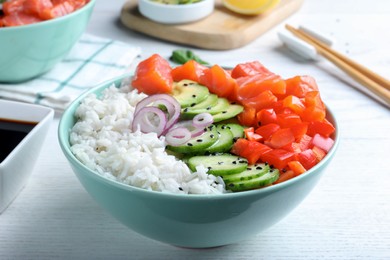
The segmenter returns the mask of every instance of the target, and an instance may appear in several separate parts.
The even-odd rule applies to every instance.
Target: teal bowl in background
[[[88,4],[76,11],[62,17],[33,24],[13,27],[0,27],[0,83],[15,83],[28,80],[38,76],[50,70],[66,56],[85,30],[94,6],[96,0],[90,0]]]
[[[63,114],[59,124],[58,133],[59,142],[63,152],[80,182],[97,203],[114,217],[132,230],[152,239],[169,244],[183,247],[202,248],[221,246],[239,242],[249,238],[267,229],[288,215],[296,206],[300,204],[315,186],[335,154],[339,141],[338,127],[332,113],[328,110],[327,118],[335,125],[336,129],[334,146],[320,163],[305,173],[288,181],[261,189],[242,192],[216,195],[193,195],[171,194],[145,190],[108,179],[89,169],[78,160],[70,151],[69,134],[76,120],[74,114],[82,99],[90,93],[98,94],[113,83],[118,86],[126,75],[94,87],[76,99]]]

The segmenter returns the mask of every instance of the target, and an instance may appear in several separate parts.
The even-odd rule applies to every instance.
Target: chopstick
[[[390,81],[382,77],[374,72],[352,60],[344,55],[332,49],[315,38],[311,36],[303,31],[295,28],[290,25],[286,24],[285,26],[287,30],[288,30],[296,36],[311,45],[316,49],[318,53],[326,58],[349,75],[358,82],[364,86],[374,94],[382,100],[390,107]]]

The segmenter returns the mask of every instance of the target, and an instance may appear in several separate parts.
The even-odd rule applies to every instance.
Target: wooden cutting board
[[[228,10],[222,5],[220,0],[216,1],[214,12],[209,16],[199,21],[187,24],[173,25],[166,25],[152,21],[142,16],[138,10],[137,0],[130,0],[123,5],[120,18],[123,24],[127,27],[133,30],[161,39],[177,43],[206,49],[225,50],[237,48],[245,45],[252,41],[276,25],[280,23],[299,9],[304,0],[281,0],[278,6],[267,13],[256,16],[245,16],[234,13]]]

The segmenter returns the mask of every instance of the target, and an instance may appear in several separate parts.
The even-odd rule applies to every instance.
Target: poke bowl
[[[177,150],[171,153],[166,151],[166,143],[167,135],[158,137],[155,132],[143,133],[139,124],[134,129],[132,125],[140,113],[136,107],[144,100],[154,95],[146,95],[134,88],[136,79],[140,77],[136,72],[135,76],[129,74],[116,78],[90,89],[75,100],[66,110],[62,116],[58,130],[59,143],[76,176],[86,190],[102,208],[106,210],[115,218],[135,232],[152,239],[165,243],[177,246],[195,248],[206,248],[227,245],[245,240],[267,229],[288,215],[296,206],[300,204],[315,186],[334,156],[339,140],[338,128],[334,115],[327,109],[326,120],[336,127],[331,136],[334,143],[322,160],[305,172],[285,181],[266,183],[262,182],[263,187],[246,189],[242,191],[229,190],[227,179],[210,173],[211,167],[200,165],[193,169],[186,164],[194,157],[179,156]],[[96,131],[105,127],[104,122],[108,123],[108,131],[122,128],[124,132],[123,136],[117,136],[111,140],[107,131]],[[107,117],[103,111],[116,111]],[[247,160],[240,157],[238,164]],[[134,107],[125,109],[130,102]],[[268,169],[270,174],[278,169]],[[134,151],[141,151],[142,155],[137,155]],[[91,160],[95,153],[99,154],[95,159]],[[219,156],[213,153],[205,156]],[[152,109],[147,105],[145,110]],[[92,136],[100,136],[97,140]],[[130,139],[123,138],[130,135]]]
[[[50,70],[65,57],[77,41],[84,31],[87,25],[96,0],[91,0],[87,1],[57,1],[57,5],[51,5],[52,1],[41,1],[50,4],[50,8],[42,10],[34,10],[42,16],[30,14],[34,12],[30,9],[27,14],[22,11],[16,11],[27,5],[23,5],[23,1],[13,1],[21,5],[21,7],[11,7],[5,10],[5,2],[3,6],[4,11],[0,10],[0,48],[1,52],[0,59],[0,82],[5,83],[13,83],[25,81],[38,76]],[[68,11],[62,13],[55,8],[61,8]],[[79,6],[80,2],[85,5]],[[75,6],[69,4],[74,2]],[[64,8],[61,7],[64,3]]]

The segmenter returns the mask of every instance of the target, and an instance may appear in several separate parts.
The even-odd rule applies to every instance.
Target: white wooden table
[[[239,244],[204,250],[183,249],[160,243],[141,236],[123,226],[99,207],[80,185],[61,152],[57,142],[56,133],[59,115],[57,115],[29,183],[13,203],[0,217],[0,259],[390,259],[390,111],[356,89],[356,84],[327,61],[308,62],[286,50],[277,39],[277,31],[284,29],[281,25],[243,48],[229,51],[210,51],[194,49],[203,59],[217,63],[227,65],[258,59],[272,70],[286,77],[301,74],[309,74],[317,79],[324,100],[338,118],[342,139],[336,156],[316,188],[299,207],[283,220],[268,230]],[[307,0],[298,13],[287,20],[291,25],[305,24],[332,35],[338,40],[336,48],[390,79],[390,1],[380,0],[338,1]],[[89,33],[124,41],[142,47],[144,59],[156,51],[167,58],[174,49],[182,46],[160,41],[128,30],[121,25],[118,19],[123,0],[109,1],[98,0],[88,29]]]

